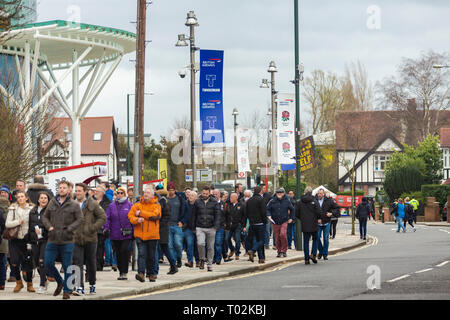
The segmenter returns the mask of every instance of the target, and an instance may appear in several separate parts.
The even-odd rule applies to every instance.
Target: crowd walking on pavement
[[[277,250],[277,258],[286,258],[292,243],[296,244],[295,221],[300,219],[306,265],[321,259],[328,260],[330,229],[334,238],[336,234],[334,223],[340,215],[338,206],[334,200],[326,196],[323,188],[313,197],[311,188],[307,187],[304,195],[297,200],[293,191],[278,187],[272,195],[265,185],[257,186],[252,190],[244,190],[242,184],[236,184],[234,192],[222,191],[213,187],[205,186],[198,192],[189,188],[179,192],[175,183],[168,181],[166,190],[163,185],[145,185],[143,195],[138,199],[134,199],[133,189],[102,182],[92,188],[83,183],[59,181],[56,196],[45,186],[42,176],[36,176],[27,191],[25,181],[19,180],[13,193],[7,185],[0,187],[0,223],[2,238],[0,249],[0,290],[5,290],[5,281],[16,281],[14,294],[26,287],[27,292],[46,293],[50,282],[57,282],[53,296],[63,295],[63,299],[70,299],[71,295],[97,294],[96,284],[97,272],[103,271],[108,254],[108,245],[112,248],[110,261],[118,272],[118,281],[127,280],[132,257],[137,249],[137,271],[133,278],[140,282],[157,282],[159,266],[166,258],[170,265],[169,275],[176,274],[183,265],[183,251],[187,256],[183,267],[211,271],[215,266],[244,257],[251,262],[266,263],[265,250],[269,249],[269,239],[273,235],[273,249]],[[39,288],[35,291],[32,280],[35,269],[39,275]],[[364,218],[365,211],[359,208],[361,222]],[[57,261],[63,266],[59,271],[56,267]],[[7,280],[7,265],[10,269],[10,276]],[[89,291],[84,289],[89,282]],[[313,246],[310,252],[310,238]],[[405,211],[399,206],[398,212]]]

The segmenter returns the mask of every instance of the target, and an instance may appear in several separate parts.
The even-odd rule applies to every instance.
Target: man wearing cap
[[[181,261],[182,257],[184,235],[182,227],[185,222],[185,214],[187,205],[186,200],[180,192],[176,192],[176,186],[174,182],[170,181],[167,184],[168,197],[167,198],[171,209],[171,213],[169,223],[169,249],[172,255],[177,261],[177,266],[179,269],[182,265]]]
[[[286,253],[288,245],[287,236],[287,229],[288,223],[292,223],[292,222],[295,217],[295,210],[291,202],[289,197],[285,193],[284,188],[280,188],[276,190],[276,195],[271,199],[267,205],[267,213],[268,219],[273,225],[273,230],[275,237],[276,241],[276,245],[278,253],[277,257],[285,257],[288,255]]]

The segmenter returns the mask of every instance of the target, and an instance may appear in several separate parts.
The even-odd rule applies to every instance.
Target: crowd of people
[[[169,275],[177,273],[183,264],[183,251],[186,257],[184,267],[212,271],[214,266],[245,256],[253,263],[258,256],[258,263],[264,264],[266,259],[265,250],[269,249],[270,237],[273,236],[273,249],[277,250],[277,258],[287,257],[287,250],[292,248],[292,242],[296,243],[295,222],[297,218],[301,220],[305,258],[305,264],[316,263],[318,259],[328,260],[329,237],[336,237],[336,223],[341,214],[335,200],[326,196],[323,188],[313,197],[311,188],[307,187],[304,195],[297,200],[292,189],[288,193],[282,188],[278,188],[272,195],[264,184],[251,190],[243,190],[242,184],[236,184],[234,192],[230,193],[206,186],[199,191],[188,188],[181,192],[177,188],[175,183],[168,181],[166,190],[162,184],[145,186],[142,197],[135,199],[133,189],[102,182],[92,189],[82,182],[74,184],[68,181],[59,181],[56,196],[46,187],[42,176],[36,176],[27,189],[25,181],[19,180],[13,193],[6,184],[0,188],[0,223],[2,238],[0,249],[0,290],[5,290],[8,264],[10,269],[9,281],[17,283],[12,292],[18,293],[25,287],[22,276],[28,292],[46,293],[49,281],[57,283],[53,296],[63,295],[63,299],[70,299],[71,295],[85,295],[85,283],[89,283],[89,294],[96,294],[96,274],[109,264],[119,273],[117,280],[127,280],[133,248],[137,247],[137,272],[134,278],[140,282],[156,282],[159,271],[159,264],[166,258],[170,265]],[[32,279],[34,270],[39,273],[40,280],[39,289],[34,289]],[[55,267],[56,262],[60,262],[63,267],[59,270]],[[312,237],[311,253],[308,248]],[[109,246],[112,252],[108,256]]]

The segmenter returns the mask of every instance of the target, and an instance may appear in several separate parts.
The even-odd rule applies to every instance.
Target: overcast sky
[[[189,77],[180,80],[177,71],[189,63],[189,47],[175,47],[178,33],[188,33],[188,28],[184,25],[188,11],[195,10],[200,26],[196,28],[196,45],[203,49],[224,50],[224,109],[225,127],[232,127],[232,110],[236,107],[244,118],[256,109],[265,114],[270,103],[270,90],[258,88],[262,78],[269,78],[267,68],[271,60],[275,61],[279,71],[276,75],[276,89],[282,92],[294,92],[294,87],[289,81],[294,78],[294,27],[293,0],[230,0],[226,1],[210,0],[154,0],[148,9],[147,24],[147,39],[153,41],[147,45],[146,60],[146,90],[156,94],[145,98],[145,132],[150,133],[159,140],[159,135],[166,134],[174,119],[189,115]],[[402,57],[418,57],[421,51],[448,51],[450,40],[450,3],[445,0],[422,1],[336,0],[300,0],[300,60],[304,63],[306,76],[316,68],[343,74],[345,64],[359,60],[365,65],[372,83],[394,74]],[[79,8],[81,22],[119,28],[136,33],[136,25],[129,22],[136,21],[136,0],[38,0],[38,21],[60,20],[70,20]],[[134,93],[135,65],[128,60],[135,59],[134,53],[125,57],[89,112],[87,116],[101,116],[112,115],[119,130],[126,134],[126,93]],[[131,128],[133,124],[134,107],[131,103]],[[306,111],[306,106],[302,100],[301,109]],[[307,115],[302,111],[301,118]]]

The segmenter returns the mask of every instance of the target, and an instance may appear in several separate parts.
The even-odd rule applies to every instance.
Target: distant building
[[[440,147],[443,151],[443,179],[444,181],[450,179],[450,127],[445,127],[447,128],[441,128],[440,133]]]
[[[151,134],[144,134],[144,144],[145,146],[149,146],[151,145],[151,141],[152,139]],[[133,152],[134,152],[134,142],[135,144],[134,134],[130,134],[130,151]],[[124,138],[125,142],[127,143],[128,139],[127,141],[128,137],[127,134],[124,134],[120,133],[119,136]]]
[[[117,133],[116,131],[113,117],[86,117],[81,122],[81,163],[106,162],[107,170],[107,176],[101,179],[110,181],[118,179],[118,173]],[[71,132],[71,119],[67,118],[55,118],[52,132],[47,134],[44,138],[43,145],[43,153],[45,165],[45,173],[49,170],[69,166],[70,164],[70,139],[64,131]]]

